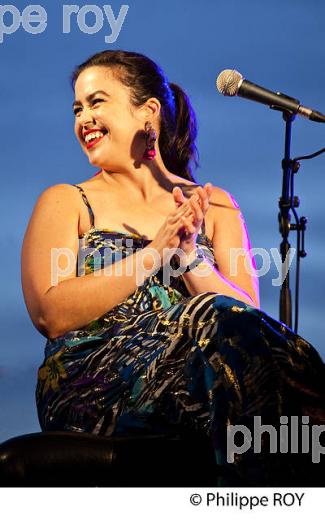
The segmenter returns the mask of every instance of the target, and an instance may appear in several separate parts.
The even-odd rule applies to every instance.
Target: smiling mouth
[[[90,138],[86,136],[86,137],[84,140],[87,150],[93,147],[103,139],[108,132],[103,130],[102,132],[96,131],[93,136],[90,134],[89,133]]]

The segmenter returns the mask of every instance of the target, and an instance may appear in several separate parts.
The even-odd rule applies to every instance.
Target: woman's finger
[[[193,211],[191,207],[187,204],[184,204],[180,206],[181,207],[175,209],[169,217],[172,223],[173,222],[179,219],[183,215],[187,215],[191,213]]]
[[[181,189],[182,188],[176,187],[174,187],[172,191],[173,197],[174,195],[174,200],[177,206],[181,205],[184,202],[185,198]]]
[[[181,217],[181,218],[185,226],[190,233],[194,233],[196,229],[194,225],[193,225],[189,219],[184,216]]]
[[[184,203],[179,206],[177,208],[176,206],[172,213],[176,215],[177,215],[188,209],[189,205],[190,204]]]
[[[198,203],[204,213],[206,212],[209,206],[208,205],[207,195],[205,190],[200,186],[195,190],[195,193],[191,196],[194,197],[194,200],[197,196]]]
[[[204,215],[201,209],[201,207],[195,195],[192,198],[191,196],[190,202],[192,206],[195,213],[196,220],[202,220]]]
[[[201,207],[205,214],[209,207],[209,196],[207,192],[204,188],[200,187],[197,189],[199,190],[198,192],[201,198]]]

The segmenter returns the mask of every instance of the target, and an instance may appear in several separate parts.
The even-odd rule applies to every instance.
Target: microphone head
[[[229,96],[233,96],[237,95],[238,91],[239,85],[243,77],[237,70],[225,69],[219,75],[216,80],[216,86],[219,92],[224,95]]]

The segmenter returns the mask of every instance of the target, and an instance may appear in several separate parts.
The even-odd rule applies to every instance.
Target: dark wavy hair
[[[113,69],[114,75],[124,85],[130,88],[130,99],[133,106],[138,107],[142,105],[151,97],[157,98],[161,104],[160,121],[160,131],[158,143],[163,162],[168,170],[181,177],[196,182],[190,164],[193,160],[196,169],[199,165],[198,158],[198,152],[195,142],[197,135],[197,120],[189,99],[187,95],[181,87],[174,83],[169,83],[166,76],[158,65],[149,58],[142,54],[123,50],[107,50],[94,54],[83,63],[76,67],[71,76],[71,85],[74,90],[76,80],[82,71],[92,66],[103,66]]]

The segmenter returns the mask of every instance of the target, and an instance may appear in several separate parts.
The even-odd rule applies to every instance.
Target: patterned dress
[[[243,453],[235,453],[230,462],[227,435],[230,425],[239,425],[253,433],[253,420],[258,415],[263,424],[279,426],[279,416],[297,416],[309,416],[309,424],[325,424],[325,378],[324,363],[314,347],[284,324],[274,319],[265,312],[231,297],[213,292],[190,295],[181,276],[171,277],[170,284],[164,284],[161,269],[144,280],[130,296],[98,319],[77,330],[46,341],[44,360],[38,371],[36,398],[39,421],[43,431],[56,430],[91,433],[108,436],[140,435],[150,433],[200,432],[210,437],[217,463],[233,468],[252,485],[276,485],[279,472],[299,472],[296,460],[273,453],[263,439],[261,453],[253,453],[252,447]],[[151,242],[136,234],[95,228],[93,211],[81,187],[76,185],[89,210],[91,229],[82,236],[78,258],[84,256],[84,275],[117,261]],[[203,222],[197,241],[217,268],[212,243],[206,235]],[[242,446],[243,438],[236,438],[237,445]],[[111,255],[103,254],[105,248],[110,248]]]

